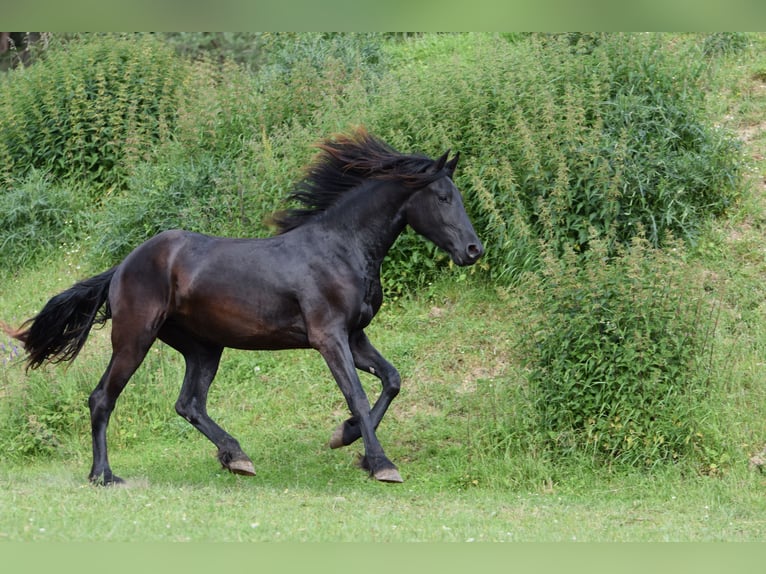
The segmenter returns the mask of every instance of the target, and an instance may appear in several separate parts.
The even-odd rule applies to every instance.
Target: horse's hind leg
[[[247,455],[243,452],[238,442],[209,417],[206,406],[209,388],[217,372],[223,348],[218,346],[202,343],[182,331],[168,327],[162,330],[159,335],[162,340],[183,354],[186,364],[186,370],[181,391],[175,406],[177,413],[188,421],[218,447],[218,458],[222,466],[234,473],[251,476],[255,474],[254,465]]]
[[[92,483],[105,485],[124,482],[121,478],[113,474],[108,461],[107,442],[106,434],[109,420],[117,399],[133,374],[143,360],[154,339],[153,337],[145,337],[141,340],[137,339],[126,345],[118,344],[113,328],[113,353],[108,366],[99,383],[89,397],[89,405],[91,416],[91,426],[93,450],[93,464],[88,478]]]

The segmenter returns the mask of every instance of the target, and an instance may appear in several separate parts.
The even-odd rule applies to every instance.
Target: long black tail
[[[22,342],[28,354],[27,361],[27,369],[40,367],[46,361],[56,363],[73,360],[81,350],[94,324],[103,324],[112,316],[107,299],[111,281],[117,267],[77,283],[65,291],[51,298],[41,311],[34,317],[25,322],[19,329],[14,331],[6,329],[9,334]]]

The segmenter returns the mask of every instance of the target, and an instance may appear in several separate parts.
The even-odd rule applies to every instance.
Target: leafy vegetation
[[[593,241],[591,249],[576,261],[573,253],[561,258],[546,252],[541,275],[531,276],[523,297],[536,312],[529,323],[525,357],[529,357],[530,381],[538,391],[535,402],[539,427],[558,452],[591,455],[593,462],[647,467],[684,458],[694,458],[702,448],[704,461],[710,453],[721,449],[717,429],[708,424],[717,405],[708,401],[714,384],[709,371],[709,348],[713,344],[714,310],[710,308],[694,268],[685,264],[681,244],[666,251],[653,250],[645,239],[637,237],[625,251],[609,258],[605,242]]]
[[[2,99],[0,121],[4,135],[0,148],[0,176],[6,181],[25,176],[32,168],[47,171],[58,179],[92,181],[96,189],[103,191],[121,182],[132,165],[147,158],[153,146],[169,136],[172,130],[179,86],[185,66],[174,55],[172,50],[148,37],[122,37],[104,36],[53,51],[42,61],[29,68],[11,71],[3,80],[3,91],[13,96]]]
[[[14,94],[0,111],[0,125],[9,136],[0,150],[6,178],[12,182],[37,167],[59,180],[94,182],[89,217],[98,227],[98,256],[118,261],[128,249],[166,225],[195,224],[180,212],[205,211],[199,227],[215,233],[257,235],[269,232],[263,221],[278,206],[309,157],[312,142],[360,122],[398,148],[435,154],[458,145],[463,157],[458,176],[477,228],[489,248],[484,264],[494,280],[507,284],[538,264],[540,238],[562,250],[586,250],[592,237],[609,236],[615,245],[627,245],[641,228],[654,246],[661,246],[668,233],[693,241],[704,223],[736,201],[741,171],[736,141],[707,118],[704,86],[709,79],[708,40],[671,41],[661,35],[630,35],[495,37],[487,35],[426,36],[400,40],[378,35],[258,35],[253,44],[259,48],[255,73],[228,60],[201,57],[190,64],[154,37],[84,37],[51,51],[43,62],[4,78]],[[421,285],[443,266],[430,247],[409,241],[397,246],[385,271],[386,284],[395,295]],[[123,217],[123,207],[143,195],[151,202],[166,194],[162,217],[150,226]],[[194,205],[187,205],[172,187],[184,180],[200,183]],[[420,263],[412,270],[413,249]]]
[[[27,175],[17,181],[0,195],[0,225],[4,230],[1,247],[8,270],[16,270],[40,257],[54,252],[61,246],[77,240],[86,224],[84,215],[87,211],[87,195],[81,186],[74,189],[67,184],[56,183],[47,173],[33,168]]]

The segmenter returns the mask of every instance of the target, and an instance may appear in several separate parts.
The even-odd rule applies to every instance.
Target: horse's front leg
[[[322,335],[314,345],[323,356],[346,400],[353,418],[357,420],[361,436],[364,442],[365,450],[364,464],[372,476],[378,480],[386,482],[399,482],[403,481],[395,465],[387,458],[381,445],[375,434],[375,426],[372,420],[369,402],[363,389],[354,365],[354,359],[349,344],[349,337],[344,333]]]
[[[371,373],[380,379],[382,386],[382,391],[378,399],[370,412],[370,417],[373,428],[377,429],[391,403],[400,391],[401,379],[398,372],[377,350],[370,342],[363,330],[353,332],[349,338],[349,344],[356,368],[363,371]],[[339,426],[332,435],[329,443],[331,448],[337,448],[349,445],[361,437],[361,429],[358,418],[352,416]]]

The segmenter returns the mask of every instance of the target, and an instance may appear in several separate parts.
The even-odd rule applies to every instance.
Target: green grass
[[[680,480],[678,476],[633,476],[560,489],[514,492],[480,488],[434,488],[426,464],[409,470],[407,483],[395,486],[379,484],[330,461],[335,455],[321,456],[331,470],[309,478],[283,469],[265,469],[255,478],[238,477],[215,469],[214,460],[184,446],[150,458],[156,466],[146,467],[143,455],[152,449],[152,444],[121,452],[122,467],[137,473],[125,487],[102,489],[87,486],[82,479],[82,462],[34,463],[27,466],[7,468],[2,472],[0,540],[93,541],[351,541],[363,542],[469,541],[762,541],[766,535],[766,506],[761,478],[748,473],[721,479],[700,478]]]
[[[705,541],[758,541],[766,537],[766,477],[747,466],[748,446],[720,472],[705,476],[681,464],[642,472],[591,467],[586,462],[560,462],[522,448],[520,452],[486,451],[480,432],[497,412],[509,402],[500,389],[523,384],[512,332],[522,316],[502,314],[508,300],[479,283],[460,288],[451,277],[432,287],[432,298],[409,298],[386,307],[370,329],[371,339],[402,371],[403,389],[380,428],[379,437],[406,480],[402,485],[377,484],[355,465],[361,444],[333,451],[325,445],[333,428],[346,417],[345,406],[319,355],[309,351],[272,353],[227,351],[209,400],[211,414],[238,438],[256,465],[256,477],[233,476],[218,466],[213,445],[172,411],[181,376],[181,363],[167,347],[157,346],[121,397],[110,428],[111,466],[128,481],[126,487],[98,488],[86,484],[90,450],[85,399],[107,360],[107,330],[96,331],[80,358],[69,367],[45,367],[47,385],[73,386],[82,396],[69,400],[71,427],[60,430],[59,448],[52,453],[4,460],[0,480],[0,540],[99,541]],[[52,291],[62,278],[34,270],[19,278],[14,296],[2,300],[3,316],[10,307],[23,316],[37,303],[24,299],[36,281]],[[0,372],[5,394],[27,383],[18,363]],[[752,430],[733,429],[732,436],[764,437],[764,423],[747,418]],[[745,352],[737,357],[737,369],[756,370],[758,358]],[[736,398],[751,412],[753,396]],[[375,396],[376,380],[364,377],[371,395]],[[65,264],[55,271],[68,276]]]

